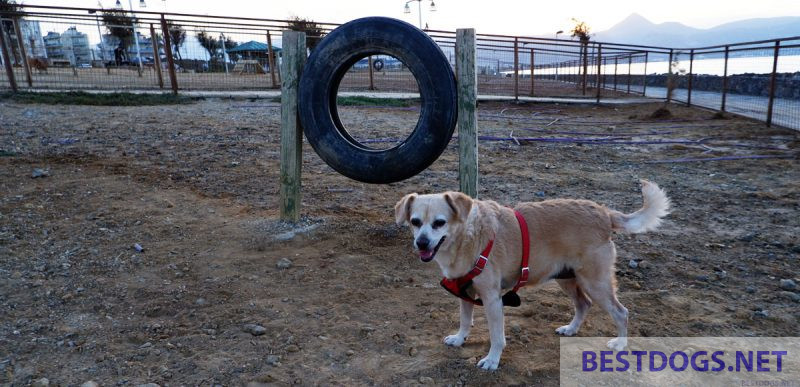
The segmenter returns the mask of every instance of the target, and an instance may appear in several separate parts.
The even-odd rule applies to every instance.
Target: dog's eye
[[[445,225],[447,221],[439,219],[437,220],[436,220],[432,223],[432,227],[435,229],[439,228]]]
[[[411,224],[415,227],[421,227],[422,223],[420,219],[416,218],[412,218],[414,219],[411,219]]]

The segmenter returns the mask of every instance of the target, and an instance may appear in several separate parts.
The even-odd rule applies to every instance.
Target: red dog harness
[[[464,276],[453,279],[443,278],[440,283],[448,292],[464,300],[472,303],[476,305],[483,305],[482,299],[470,297],[467,291],[475,277],[481,274],[486,265],[493,246],[494,241],[490,240],[485,248],[481,253],[472,269]],[[522,252],[521,273],[516,285],[510,292],[503,296],[503,304],[509,306],[520,306],[520,300],[516,293],[518,289],[527,283],[529,275],[529,269],[528,265],[530,248],[528,227],[524,218],[516,209],[514,212],[520,227],[522,239]]]

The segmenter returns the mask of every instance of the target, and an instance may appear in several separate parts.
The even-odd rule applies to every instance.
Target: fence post
[[[779,55],[780,45],[780,40],[775,40],[774,54],[773,65],[770,82],[769,100],[768,104],[767,113],[767,118],[766,123],[769,128],[772,122],[773,108],[775,94],[776,88],[776,83],[777,67]]]
[[[8,78],[10,86],[13,92],[17,93],[18,89],[13,69],[8,51],[9,46],[6,44],[5,33],[5,29],[2,22],[0,22],[0,48],[2,51],[3,60]],[[10,45],[10,38],[9,43]]]
[[[162,90],[164,88],[164,84],[163,79],[161,68],[161,63],[158,46],[158,42],[153,23],[150,23],[150,29],[154,55],[154,64],[156,72],[158,78],[159,86]]]
[[[368,64],[369,70],[368,68],[369,74],[369,90],[375,90],[374,85],[373,65],[373,61],[372,56],[368,56]]]
[[[628,66],[627,86],[627,93],[630,94],[631,86],[631,77],[632,57],[632,53],[629,57]]]
[[[459,76],[457,80],[458,100],[458,119],[459,159],[459,183],[460,191],[474,198],[478,197],[478,150],[476,101],[477,91],[476,64],[475,37],[475,29],[456,29],[456,64]]]
[[[518,101],[519,95],[519,59],[518,52],[519,54],[518,45],[518,37],[515,37],[514,40],[514,95],[515,101]]]
[[[691,106],[692,83],[693,79],[693,65],[694,53],[694,49],[690,50],[690,65],[688,77],[687,98],[687,106]]]
[[[302,128],[299,121],[298,112],[298,92],[300,77],[306,58],[306,36],[304,32],[285,30],[282,35],[283,58],[282,65],[283,80],[281,84],[281,152],[280,175],[280,194],[281,202],[280,215],[281,219],[295,222],[299,220],[301,201],[300,189],[301,185],[302,150]]]
[[[164,14],[161,14],[161,23],[162,33],[164,40],[164,44],[165,54],[167,58],[168,67],[168,71],[170,78],[171,86],[173,93],[177,95],[178,91],[177,77],[176,75],[174,61],[171,44],[171,40],[167,23]]]
[[[615,56],[614,59],[614,64],[615,64],[614,68],[614,72],[613,81],[614,85],[613,90],[616,91],[617,89],[617,77],[618,57]]]
[[[729,50],[729,46],[726,45],[725,48],[724,71],[722,88],[721,107],[721,112],[725,112],[726,98],[728,83],[728,68]]]
[[[643,73],[643,88],[642,95],[646,97],[647,75],[647,67],[649,56],[649,52],[645,51],[645,61]]]
[[[671,102],[671,89],[673,89],[672,81],[673,81],[672,65],[673,55],[673,49],[670,49],[668,60],[668,75],[666,83],[666,102]]]
[[[597,79],[596,86],[597,90],[596,95],[596,103],[600,104],[601,90],[601,82],[600,78],[601,74],[602,58],[602,44],[598,42],[597,51]]]
[[[533,97],[534,95],[534,69],[535,57],[534,48],[531,48],[530,52],[530,56],[531,60],[530,59],[531,64],[530,73],[531,79],[530,96]]]
[[[267,29],[267,34],[268,56],[268,61],[270,69],[270,73],[272,85],[272,88],[277,88],[278,86],[276,81],[275,68],[275,60],[270,31]]]
[[[13,23],[21,55],[26,76],[26,80],[29,87],[32,87],[32,76],[30,67],[28,61],[28,59],[23,40],[19,23],[19,18],[13,18]]]
[[[583,62],[582,85],[582,96],[586,96],[587,82],[588,73],[587,75],[588,65],[588,41],[583,44]]]

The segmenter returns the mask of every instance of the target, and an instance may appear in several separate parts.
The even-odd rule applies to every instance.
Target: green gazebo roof
[[[268,48],[267,44],[255,41],[249,41],[239,45],[232,49],[226,50],[229,53],[258,52],[265,52]],[[281,48],[273,46],[273,51],[280,52]]]

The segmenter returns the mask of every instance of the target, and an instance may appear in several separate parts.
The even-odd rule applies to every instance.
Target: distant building
[[[85,33],[79,32],[74,26],[69,28],[62,34],[51,31],[43,38],[47,56],[53,65],[68,65],[73,66],[83,64],[90,64],[93,59],[93,55],[88,41],[88,37]]]
[[[46,56],[45,46],[42,38],[38,21],[31,21],[23,19],[19,19],[20,29],[23,43],[27,57],[34,57],[41,58]],[[4,24],[6,28],[6,35],[9,39],[9,55],[12,59],[13,65],[19,65],[22,60],[22,54],[19,48],[19,41],[12,23],[10,20],[4,20]]]
[[[108,34],[104,34],[102,37],[102,43],[97,44],[97,51],[101,55],[96,59],[101,59],[106,62],[113,61],[115,60],[114,49],[120,45],[120,40],[118,37]],[[139,43],[139,49],[144,62],[152,61],[153,57],[153,44],[151,38],[146,37],[137,31],[137,36]],[[135,63],[137,55],[136,46],[132,37],[131,38],[131,42],[127,48],[127,56],[126,61],[130,61]],[[163,55],[163,50],[158,51]]]

